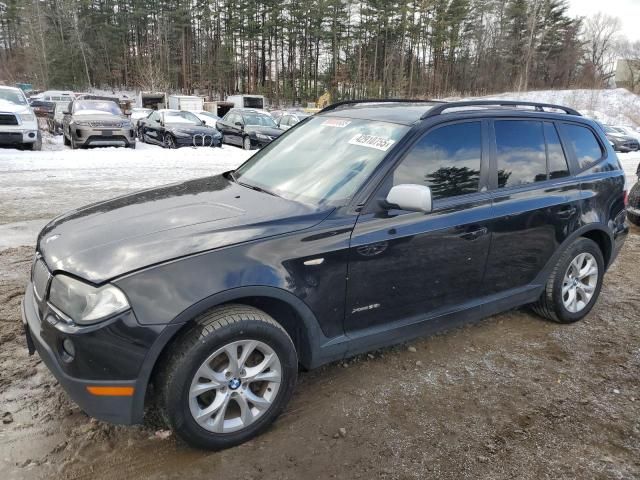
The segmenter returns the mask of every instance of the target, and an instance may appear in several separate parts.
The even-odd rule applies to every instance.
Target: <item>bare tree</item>
[[[620,85],[626,87],[631,91],[635,92],[640,89],[640,41],[631,42],[625,38],[618,43],[617,51],[624,69],[623,74],[623,79],[624,85]]]
[[[615,63],[617,52],[616,46],[617,36],[621,28],[621,22],[619,18],[606,15],[601,12],[585,20],[583,36],[586,42],[585,46],[587,54],[587,60],[591,65],[595,71],[594,80],[594,87],[598,86],[597,83],[606,85],[615,74]]]

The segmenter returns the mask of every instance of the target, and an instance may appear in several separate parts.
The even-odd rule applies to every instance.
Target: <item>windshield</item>
[[[274,120],[270,115],[250,113],[244,113],[243,115],[246,125],[253,126],[259,126],[272,127],[277,128],[277,125]]]
[[[4,100],[5,101],[18,105],[27,105],[27,101],[21,92],[11,89],[0,89],[0,101]]]
[[[235,172],[235,177],[238,182],[257,187],[288,199],[316,205],[329,204],[342,204],[351,198],[379,164],[389,151],[409,130],[408,126],[373,121],[322,116],[313,118],[282,136],[269,147],[258,152]]]
[[[212,113],[204,111],[200,111],[199,114],[206,117],[216,120],[219,120],[219,117],[216,115]]]
[[[100,113],[104,112],[109,113],[115,115],[123,115],[118,105],[111,101],[84,100],[82,101],[76,101],[74,107],[74,113]]]
[[[164,119],[165,123],[176,123],[192,125],[201,125],[201,121],[193,114],[189,112],[185,111],[172,111],[170,112],[165,112]]]

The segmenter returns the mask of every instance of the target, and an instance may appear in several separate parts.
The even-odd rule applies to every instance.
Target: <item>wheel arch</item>
[[[290,292],[274,287],[258,286],[260,287],[240,287],[213,295],[189,307],[168,324],[158,337],[146,357],[138,376],[133,411],[134,422],[138,423],[142,421],[148,388],[164,358],[174,343],[194,325],[203,314],[217,307],[230,303],[250,305],[262,310],[269,315],[285,329],[295,344],[300,364],[306,368],[311,368],[318,360],[320,346],[328,340],[324,335],[314,314],[304,302]]]

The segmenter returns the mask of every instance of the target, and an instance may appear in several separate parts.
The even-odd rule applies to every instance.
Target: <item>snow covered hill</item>
[[[483,97],[483,99],[503,99],[531,101],[557,104],[574,108],[586,116],[593,118],[606,124],[617,125],[626,125],[634,127],[640,127],[640,96],[634,94],[623,88],[603,90],[605,89],[593,90],[578,89],[572,90],[551,90],[520,92],[511,92]]]

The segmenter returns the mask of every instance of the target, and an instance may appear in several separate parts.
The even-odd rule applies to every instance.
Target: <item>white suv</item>
[[[4,86],[0,86],[0,145],[9,145],[20,146],[26,149],[35,150],[40,150],[42,143],[41,133],[40,133],[36,116],[30,106],[27,99],[22,90],[12,87]]]

